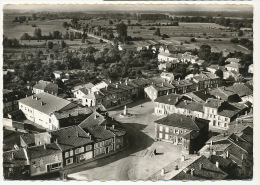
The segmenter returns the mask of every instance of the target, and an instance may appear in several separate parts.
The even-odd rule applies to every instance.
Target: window
[[[183,132],[183,130],[180,130],[181,135]]]
[[[70,151],[70,156],[73,156],[73,150]]]
[[[60,168],[61,166],[61,162],[57,163],[54,163],[47,166],[50,166],[50,170],[55,170]]]
[[[76,149],[75,150],[75,154],[76,154],[80,153],[80,149],[78,148]]]
[[[84,160],[85,159],[85,155],[83,154],[80,155],[80,160]]]
[[[167,132],[169,132],[169,127],[165,127],[165,132],[169,133]]]
[[[167,134],[165,134],[165,139],[169,140],[167,139],[169,139],[169,135]]]
[[[73,162],[73,158],[68,158],[70,159],[66,159],[66,165],[72,164]]]
[[[176,133],[179,134],[179,130],[176,129]]]
[[[163,126],[159,126],[159,131],[163,131]]]
[[[162,133],[159,133],[159,137],[160,139],[163,138]]]
[[[69,157],[69,152],[65,152],[65,158]]]
[[[213,126],[216,126],[216,122],[217,121],[213,120]]]
[[[91,150],[92,149],[92,145],[87,145],[86,147],[86,151]]]

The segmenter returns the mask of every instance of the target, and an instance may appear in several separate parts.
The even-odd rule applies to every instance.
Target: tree
[[[160,29],[161,28],[157,28],[154,34],[154,35],[161,36]]]
[[[112,25],[113,24],[112,20],[109,20],[109,24]]]
[[[122,23],[116,25],[116,29],[118,34],[118,37],[119,41],[123,42],[127,36],[127,25],[122,22]]]
[[[194,37],[189,40],[192,42],[196,42],[196,39]]]
[[[198,55],[199,58],[208,62],[209,62],[211,51],[211,47],[208,45],[205,44],[201,45],[199,50]]]
[[[37,19],[36,14],[32,14],[32,19],[35,20]]]
[[[130,23],[131,25],[131,20],[129,18],[127,21],[128,26]]]
[[[233,38],[229,41],[232,43],[239,43],[239,39],[237,38]]]
[[[220,69],[218,69],[218,71],[217,69],[215,73],[218,77],[223,78],[223,71]]]
[[[33,35],[36,40],[38,40],[42,38],[42,32],[40,28],[36,28],[34,31],[34,34]]]
[[[61,44],[61,48],[65,48],[66,46],[66,44],[62,39]]]
[[[241,30],[239,30],[238,35],[239,37],[243,36],[243,31]]]
[[[53,42],[51,41],[50,40],[47,44],[47,48],[50,49],[54,48],[53,47]]]

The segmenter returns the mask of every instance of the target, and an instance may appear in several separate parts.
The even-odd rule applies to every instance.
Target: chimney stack
[[[14,158],[14,152],[11,152],[11,160],[15,159]]]
[[[244,154],[242,154],[241,157],[242,160],[244,160]]]
[[[76,136],[79,137],[79,133],[80,132],[76,131]]]
[[[219,163],[220,162],[216,161],[216,167],[219,168]]]
[[[107,129],[107,125],[105,123],[104,129],[106,130]]]
[[[194,168],[192,168],[191,171],[191,175],[193,178],[194,172]]]
[[[185,160],[185,156],[183,154],[181,157],[181,161],[184,162]]]
[[[229,158],[229,153],[230,152],[226,151],[226,158]]]
[[[44,142],[43,146],[46,151],[46,144]]]
[[[116,83],[116,88],[118,88],[118,83]]]
[[[112,125],[112,129],[115,129],[115,125]]]
[[[163,167],[161,170],[161,175],[163,176],[165,173],[165,169]]]
[[[43,106],[43,102],[41,100],[41,106]]]
[[[199,165],[199,169],[202,170],[203,168],[203,164],[201,162]]]

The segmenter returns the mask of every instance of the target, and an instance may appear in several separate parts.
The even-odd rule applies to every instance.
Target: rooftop
[[[14,167],[18,166],[16,167],[27,165],[29,165],[29,162],[26,150],[24,148],[20,148],[22,149],[8,151],[4,152],[3,153],[3,166],[6,167]]]
[[[49,132],[54,140],[58,139],[57,140],[57,142],[60,147],[62,150],[63,151],[67,150],[84,145],[93,142],[90,137],[81,127],[75,125],[73,126],[67,127],[57,130],[50,132]]]
[[[175,114],[168,115],[168,116],[155,121],[158,124],[166,125],[180,128],[192,130],[199,131],[206,123],[207,125],[209,121],[202,119],[198,118],[194,118],[194,119],[190,117],[185,115],[179,114],[173,113]]]
[[[46,144],[37,146],[29,147],[27,148],[28,152],[28,155],[30,159],[34,159],[45,156],[61,153],[62,152],[60,148],[57,143],[53,142],[55,143]]]
[[[80,123],[79,126],[84,129],[89,127],[92,126],[100,125],[105,121],[105,117],[97,112],[93,112],[90,116]]]
[[[168,94],[170,95],[162,96],[159,97],[154,100],[155,102],[162,103],[172,105],[178,104],[177,103],[182,97],[181,95],[173,94]]]
[[[66,110],[70,108],[76,107],[77,105],[69,101],[58,97],[47,93],[42,93],[36,94],[26,98],[19,100],[19,104],[20,103],[24,104],[45,114],[49,115],[54,112],[57,111],[62,110]]]

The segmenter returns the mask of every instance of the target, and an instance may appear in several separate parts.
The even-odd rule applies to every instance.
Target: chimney
[[[246,110],[245,113],[246,116],[248,114]]]
[[[187,101],[185,99],[184,101],[185,105],[187,105]]]
[[[206,89],[204,93],[207,94],[207,93]]]
[[[15,159],[14,158],[14,152],[11,152],[11,160]]]
[[[176,97],[176,101],[177,103],[179,99],[177,98],[179,97]]]
[[[55,142],[56,143],[58,143],[58,139],[56,137]]]
[[[28,97],[26,93],[26,99]]]
[[[169,91],[167,91],[167,95],[169,95]]]
[[[126,80],[125,84],[128,85],[127,80]]]
[[[244,160],[244,154],[242,154],[241,157],[242,160]]]
[[[106,91],[107,90],[107,86],[105,86]]]
[[[53,95],[54,93],[52,90],[51,94]]]
[[[105,123],[104,129],[106,130],[107,129],[107,125]]]
[[[118,88],[118,83],[116,83],[116,88]]]
[[[194,172],[194,168],[192,168],[191,171],[191,175],[193,178]]]
[[[184,162],[185,160],[185,156],[183,154],[181,157],[181,161]]]
[[[229,158],[229,153],[230,152],[226,151],[226,158]]]
[[[115,125],[112,125],[112,129],[115,129]]]
[[[80,132],[76,131],[76,137],[79,137],[79,133]]]
[[[97,114],[95,114],[94,119],[97,119],[98,115],[97,117]]]
[[[43,102],[41,100],[41,106],[43,106]]]
[[[163,167],[161,170],[161,175],[163,176],[165,173],[165,169]]]
[[[210,143],[211,147],[213,145],[213,141],[211,139]]]
[[[179,168],[177,164],[175,167],[175,170],[178,170]]]
[[[199,169],[202,170],[203,168],[203,164],[201,162],[199,165]]]
[[[219,168],[219,163],[220,162],[216,161],[216,167]]]
[[[236,141],[238,141],[238,136],[236,136]]]
[[[46,150],[46,144],[43,144],[44,149]]]
[[[34,96],[32,94],[32,99],[34,99]]]
[[[164,86],[163,82],[162,81],[162,86]]]

